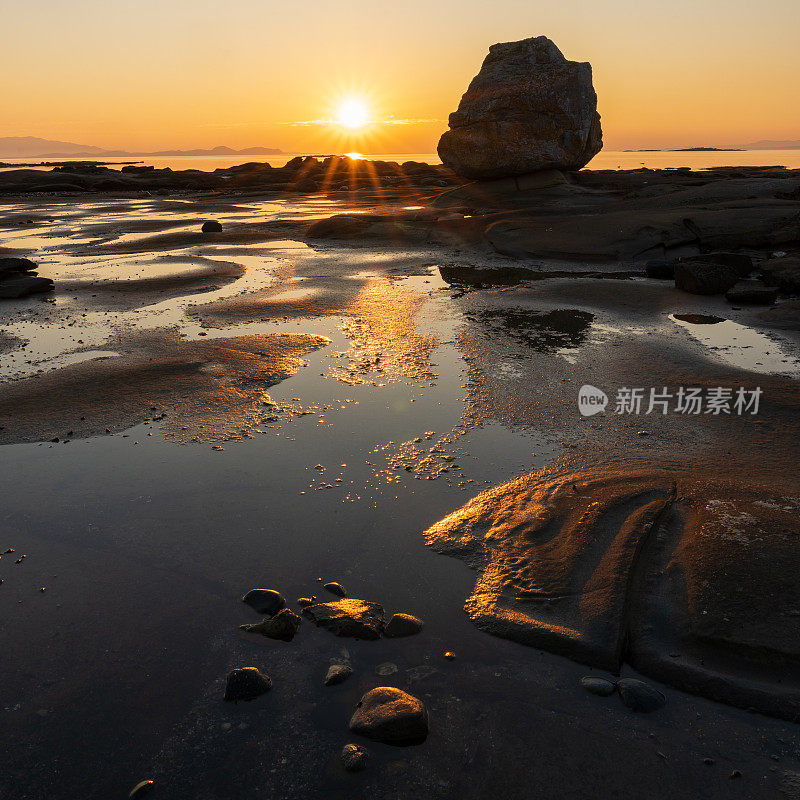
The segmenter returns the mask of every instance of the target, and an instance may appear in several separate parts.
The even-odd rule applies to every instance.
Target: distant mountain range
[[[66,157],[89,157],[93,158],[112,157],[163,157],[186,156],[236,156],[259,155],[281,155],[284,151],[274,148],[254,147],[237,150],[226,146],[218,146],[211,149],[171,150],[148,152],[117,150],[109,150],[94,146],[32,137],[0,137],[0,158],[43,158]]]

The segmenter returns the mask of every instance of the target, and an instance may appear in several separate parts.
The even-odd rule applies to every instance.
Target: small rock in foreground
[[[627,707],[636,712],[649,713],[663,707],[667,701],[664,694],[643,681],[631,678],[626,678],[618,680],[616,685],[623,702]]]
[[[416,744],[424,741],[428,733],[428,715],[424,704],[417,698],[399,689],[392,687],[377,687],[363,696],[349,724],[350,730],[371,739],[394,745]]]
[[[420,632],[423,626],[423,622],[412,615],[403,613],[395,613],[391,618],[387,624],[384,631],[385,636],[391,638],[396,638],[414,635]]]
[[[336,685],[343,682],[352,675],[353,671],[349,665],[343,664],[333,664],[328,670],[324,682],[326,686]]]
[[[616,686],[613,682],[606,679],[592,676],[583,676],[580,681],[581,685],[589,692],[596,695],[605,697],[609,696],[615,692]]]
[[[202,228],[202,233],[222,232],[223,228],[221,224],[217,221],[210,220],[203,223]]]
[[[313,621],[317,626],[324,628],[339,636],[370,640],[379,639],[383,629],[384,619],[384,610],[380,604],[353,598],[344,598],[337,601],[316,604],[303,609],[303,614]]]
[[[329,582],[323,585],[325,589],[333,594],[343,598],[346,597],[346,592],[339,582]]]
[[[129,793],[129,800],[133,800],[136,798],[142,797],[150,791],[154,786],[154,781],[149,778],[138,783]]]
[[[244,667],[231,670],[227,676],[224,700],[234,702],[253,700],[267,692],[273,687],[270,677],[263,675],[256,667]]]
[[[353,743],[345,745],[341,753],[341,761],[346,771],[353,772],[360,772],[367,768],[368,754],[365,749]]]
[[[288,609],[285,608],[273,617],[264,619],[260,623],[244,625],[240,626],[240,629],[253,633],[259,633],[270,638],[286,641],[291,641],[298,629],[301,619],[298,615]]]
[[[286,604],[284,597],[277,590],[257,588],[249,590],[242,598],[242,601],[249,605],[262,615],[272,616],[278,613]]]

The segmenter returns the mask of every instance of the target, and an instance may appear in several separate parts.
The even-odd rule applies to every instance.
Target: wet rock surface
[[[350,730],[366,737],[389,744],[400,745],[418,744],[426,739],[428,732],[428,715],[424,704],[418,699],[399,689],[391,687],[377,687],[363,696],[349,724]]]
[[[346,597],[346,592],[340,583],[336,582],[329,582],[324,584],[323,588],[332,594],[342,598]]]
[[[616,690],[616,684],[609,680],[602,678],[590,676],[585,676],[580,680],[581,686],[589,692],[598,696],[607,697],[613,694]]]
[[[135,800],[148,794],[155,786],[155,782],[151,779],[147,779],[140,782],[133,787],[128,796],[129,800]]]
[[[368,765],[368,753],[363,747],[351,743],[344,746],[340,755],[341,762],[347,772],[360,772],[365,770]]]
[[[384,635],[389,638],[396,638],[414,635],[420,632],[423,627],[423,622],[413,615],[402,613],[394,613],[386,625],[384,631]]]
[[[275,589],[250,589],[242,598],[242,601],[262,615],[273,616],[286,606],[285,598]]]
[[[478,75],[472,80],[457,109],[449,118],[449,129],[440,139],[438,150],[444,164],[460,175],[474,179],[499,178],[522,175],[547,168],[580,169],[602,148],[602,135],[590,64],[567,61],[555,44],[544,36],[492,45]]]
[[[285,608],[274,616],[263,620],[259,623],[242,625],[240,628],[245,631],[251,633],[257,633],[270,638],[285,641],[291,641],[296,633],[300,624],[301,618],[289,609]]]
[[[440,552],[458,556],[481,573],[465,608],[482,630],[616,672],[625,660],[639,671],[671,685],[743,707],[790,719],[800,712],[800,623],[793,609],[800,609],[800,593],[790,576],[800,567],[800,531],[794,515],[798,499],[770,500],[768,490],[699,483],[695,479],[655,473],[607,475],[531,475],[483,494],[426,532],[427,543]],[[777,614],[770,598],[780,595],[782,612]],[[631,684],[631,702],[637,702],[639,684]]]
[[[353,598],[344,598],[340,600],[317,604],[305,607],[302,613],[311,620],[314,624],[331,632],[338,636],[370,640],[379,639],[383,630],[384,620],[384,610],[380,604]]]
[[[326,686],[338,685],[348,679],[353,673],[352,667],[346,664],[334,664],[329,667],[324,680]]]
[[[264,675],[255,667],[244,667],[232,670],[227,676],[224,700],[229,702],[250,701],[264,694],[272,688],[272,682],[268,676]]]
[[[637,679],[624,678],[617,681],[616,687],[624,704],[633,711],[641,713],[650,713],[664,706],[666,702],[664,694],[645,682]]]

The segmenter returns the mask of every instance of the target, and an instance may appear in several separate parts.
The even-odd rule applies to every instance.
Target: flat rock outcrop
[[[519,41],[492,45],[479,72],[471,82],[456,111],[449,116],[449,130],[439,139],[438,152],[444,164],[458,174],[468,178],[481,179],[511,177],[550,168],[576,170],[586,165],[602,148],[602,134],[590,64],[568,61],[548,37],[540,36]]]
[[[800,589],[795,578],[800,565],[800,498],[774,487],[745,487],[716,480],[707,484],[689,475],[651,472],[534,473],[484,493],[426,532],[427,543],[438,551],[460,557],[480,573],[465,608],[476,625],[486,631],[617,673],[625,661],[644,674],[687,691],[791,720],[800,715]]]
[[[338,636],[372,640],[379,639],[383,630],[384,620],[384,609],[380,604],[353,598],[343,598],[336,601],[315,604],[304,608],[302,613],[319,627],[326,629]]]

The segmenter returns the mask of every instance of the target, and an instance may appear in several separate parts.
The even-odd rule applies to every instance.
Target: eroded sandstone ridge
[[[465,607],[476,625],[489,632],[615,672],[626,662],[642,672],[684,690],[784,718],[796,719],[800,713],[800,587],[796,579],[800,565],[800,498],[779,489],[747,488],[718,479],[707,483],[691,476],[651,472],[534,473],[482,494],[426,532],[426,541],[438,551],[460,557],[481,573]]]
[[[438,152],[444,164],[458,174],[473,179],[512,177],[548,168],[576,170],[586,165],[602,148],[602,133],[590,63],[568,61],[548,37],[540,36],[519,41],[492,45],[477,76],[472,80],[457,109],[449,118],[449,130],[439,139]]]

